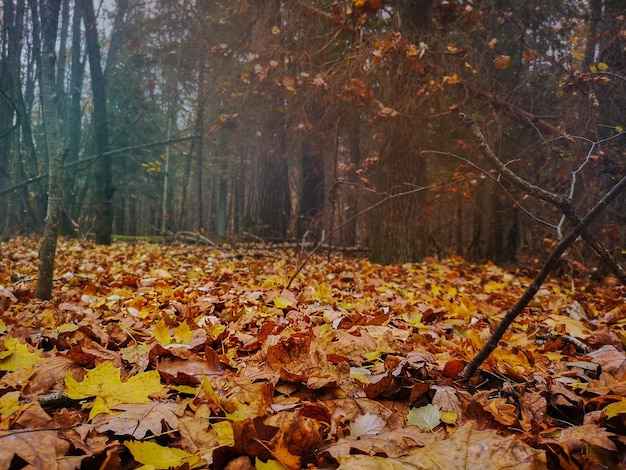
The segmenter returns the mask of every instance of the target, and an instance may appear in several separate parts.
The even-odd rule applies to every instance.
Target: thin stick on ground
[[[512,323],[533,298],[553,268],[560,257],[566,250],[587,228],[594,219],[603,212],[610,202],[614,200],[626,186],[626,175],[612,188],[558,244],[550,254],[544,263],[540,271],[531,284],[517,302],[506,314],[487,342],[464,369],[461,374],[462,379],[471,377],[494,350],[501,339]]]

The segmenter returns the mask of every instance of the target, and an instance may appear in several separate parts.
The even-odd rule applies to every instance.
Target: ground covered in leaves
[[[277,247],[215,250],[200,246],[117,243],[110,248],[61,239],[57,259],[57,277],[51,302],[33,299],[39,245],[34,240],[16,239],[0,244],[0,469],[40,468],[163,469],[173,468],[286,469],[313,468],[372,469],[623,468],[626,454],[626,309],[623,286],[611,278],[597,283],[567,278],[547,282],[476,376],[460,381],[459,373],[531,281],[519,272],[509,273],[491,264],[472,265],[458,259],[386,267],[340,257],[312,259],[287,289],[300,261],[297,253]]]

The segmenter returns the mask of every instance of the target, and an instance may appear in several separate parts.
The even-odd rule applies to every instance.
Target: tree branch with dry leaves
[[[598,252],[595,238],[589,234],[588,227],[621,192],[626,186],[626,175],[605,194],[581,220],[575,213],[569,197],[557,195],[532,184],[517,175],[504,165],[491,149],[475,120],[465,114],[461,113],[460,118],[462,124],[469,127],[479,144],[480,151],[495,168],[500,172],[502,176],[530,194],[543,200],[551,203],[562,210],[564,214],[574,225],[570,232],[562,238],[544,262],[539,272],[514,306],[508,311],[487,342],[464,369],[461,374],[462,379],[471,377],[494,350],[512,323],[533,298],[564,252],[581,236]],[[612,262],[611,266],[615,273],[624,283],[625,278],[623,269],[600,243],[600,255],[604,260],[606,255]]]
[[[581,218],[576,214],[570,196],[561,195],[553,193],[531,183],[518,175],[502,162],[491,148],[475,120],[466,114],[462,112],[459,117],[462,124],[468,127],[479,145],[480,152],[502,177],[509,181],[523,191],[535,197],[551,204],[560,210],[573,226],[580,224]],[[626,286],[626,272],[605,247],[601,241],[584,228],[580,234],[583,239],[620,280]]]

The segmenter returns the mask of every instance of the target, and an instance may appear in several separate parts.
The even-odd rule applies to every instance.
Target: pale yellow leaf
[[[441,413],[440,406],[429,404],[418,408],[413,408],[409,413],[406,420],[407,427],[413,425],[425,430],[431,431],[441,423]]]
[[[152,442],[129,441],[124,444],[129,450],[133,456],[134,460],[145,465],[149,465],[158,470],[166,470],[172,468],[178,468],[185,464],[189,464],[189,468],[198,468],[204,465],[203,460],[198,456],[173,447],[164,447]]]

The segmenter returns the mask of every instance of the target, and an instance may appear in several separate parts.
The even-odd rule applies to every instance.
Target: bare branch
[[[512,171],[498,158],[489,145],[485,137],[482,133],[476,121],[464,113],[460,113],[459,117],[462,124],[469,127],[474,137],[477,139],[481,153],[489,162],[492,166],[498,170],[502,176],[510,181],[522,190],[540,199],[550,203],[562,211],[563,215],[568,219],[573,226],[578,226],[581,222],[581,218],[575,213],[570,196],[559,195],[552,193],[525,180]],[[583,227],[581,235],[584,240],[609,267],[614,274],[620,279],[622,283],[626,284],[626,271],[613,257],[598,238],[593,236]],[[557,233],[561,239],[560,224],[557,227]],[[574,174],[571,178],[576,178]]]
[[[585,216],[557,245],[545,261],[540,271],[515,305],[508,311],[487,342],[464,369],[461,374],[461,378],[467,378],[472,376],[493,351],[511,324],[524,309],[533,298],[553,268],[560,257],[566,250],[587,228],[594,219],[603,212],[610,202],[614,200],[626,186],[626,177],[623,177]]]
[[[190,140],[202,138],[202,136],[194,135],[191,136],[181,137],[157,141],[108,151],[102,153],[103,156],[112,156],[130,151],[138,150]],[[4,195],[45,178],[49,176],[48,172],[28,179],[0,191],[0,196]],[[101,156],[99,155],[94,156],[68,163],[64,165],[64,170],[83,164],[89,164],[94,162]]]

